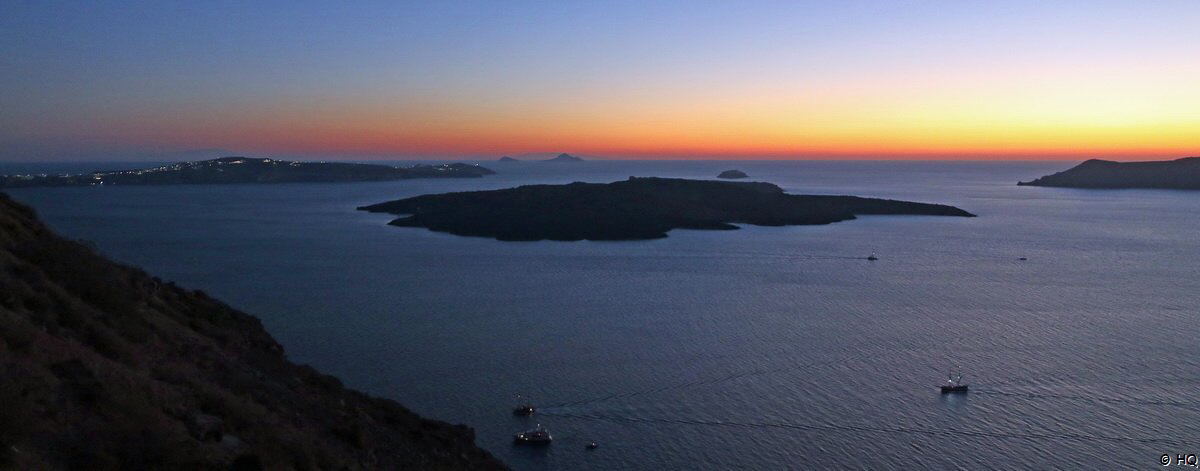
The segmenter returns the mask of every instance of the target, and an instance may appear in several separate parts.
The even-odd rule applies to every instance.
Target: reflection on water
[[[417,180],[379,183],[12,190],[66,235],[94,241],[103,252],[190,287],[200,288],[260,317],[294,359],[337,375],[354,387],[399,400],[423,415],[471,425],[479,443],[518,469],[594,469],[1051,468],[1073,463],[1101,463],[1116,468],[1148,468],[1161,453],[1200,443],[1194,424],[1200,419],[1200,350],[1195,349],[1195,306],[1200,305],[1200,208],[1192,192],[1071,190],[1014,186],[1017,182],[1069,167],[1063,163],[759,162],[587,162],[580,164],[488,164],[501,174],[472,180]],[[738,231],[673,231],[667,239],[635,242],[508,243],[385,226],[388,216],[353,211],[359,205],[431,192],[500,188],[521,184],[619,180],[631,175],[709,178],[732,167],[796,193],[850,194],[951,204],[978,214],[980,218],[871,217],[825,226],[745,229]],[[513,446],[512,434],[541,422],[552,431],[556,443],[544,449]],[[972,389],[967,395],[940,395],[947,366],[963,369]],[[513,417],[511,399],[519,392],[532,398],[540,413],[530,418]],[[864,260],[875,249],[880,261]]]

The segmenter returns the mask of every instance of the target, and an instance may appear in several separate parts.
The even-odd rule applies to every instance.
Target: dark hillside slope
[[[335,378],[286,360],[282,347],[267,334],[257,319],[198,292],[187,290],[107,260],[81,244],[56,236],[38,221],[33,211],[0,193],[0,379],[0,469],[501,469],[505,466],[474,445],[472,429],[421,418],[395,402],[348,390]]]

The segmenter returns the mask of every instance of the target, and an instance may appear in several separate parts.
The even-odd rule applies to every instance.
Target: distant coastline
[[[1025,182],[1017,182],[1018,186],[1035,186],[1104,189],[1182,189],[1195,190],[1200,189],[1200,157],[1188,157],[1169,161],[1119,162],[1095,159],[1086,161],[1070,169]]]
[[[262,158],[236,157],[224,157],[215,159],[168,164],[155,167],[126,170],[107,170],[65,175],[29,174],[0,176],[0,188],[12,188],[58,186],[149,185],[255,183],[348,182],[383,181],[416,178],[475,178],[496,173],[485,167],[460,163],[398,167],[386,165],[337,162],[304,162]]]

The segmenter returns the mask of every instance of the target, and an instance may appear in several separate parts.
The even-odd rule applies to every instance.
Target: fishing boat
[[[953,373],[949,373],[947,382],[939,387],[942,394],[962,394],[968,392],[969,385],[962,383],[962,374],[960,373],[956,375]]]
[[[552,437],[547,429],[538,424],[535,428],[531,429],[515,434],[514,439],[514,443],[520,445],[530,445],[541,446],[548,445],[552,442]]]
[[[518,404],[513,410],[513,415],[524,416],[530,416],[534,414],[536,410],[527,399],[524,399],[519,393],[517,396]]]

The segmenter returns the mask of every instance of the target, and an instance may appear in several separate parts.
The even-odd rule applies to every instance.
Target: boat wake
[[[1038,433],[1034,432],[1022,433],[978,430],[944,429],[898,426],[880,426],[861,424],[812,424],[788,422],[750,422],[715,420],[636,417],[613,415],[565,413],[550,412],[545,415],[563,418],[628,423],[664,424],[761,429],[785,429],[805,431],[899,434],[916,434],[932,436],[959,436],[983,438],[1014,439],[1040,439],[1112,442],[1123,442],[1170,445],[1183,445],[1196,443],[1196,440],[1156,438],[1129,436],[1109,436],[1078,434],[1061,432],[1053,433]]]
[[[586,405],[613,400],[630,398],[668,391],[716,384],[748,377],[791,371],[803,370],[836,364],[843,364],[845,360],[818,362],[792,366],[775,368],[764,368],[733,373],[723,376],[693,381],[674,384],[648,389],[630,392],[614,394],[546,406],[542,409],[562,408]]]
[[[988,389],[972,390],[972,395],[987,395],[1025,398],[1047,400],[1064,400],[1088,402],[1141,405],[1150,406],[1168,406],[1200,411],[1200,404],[1164,400],[1125,398],[1113,398],[1056,394],[1017,392],[1001,391]]]

